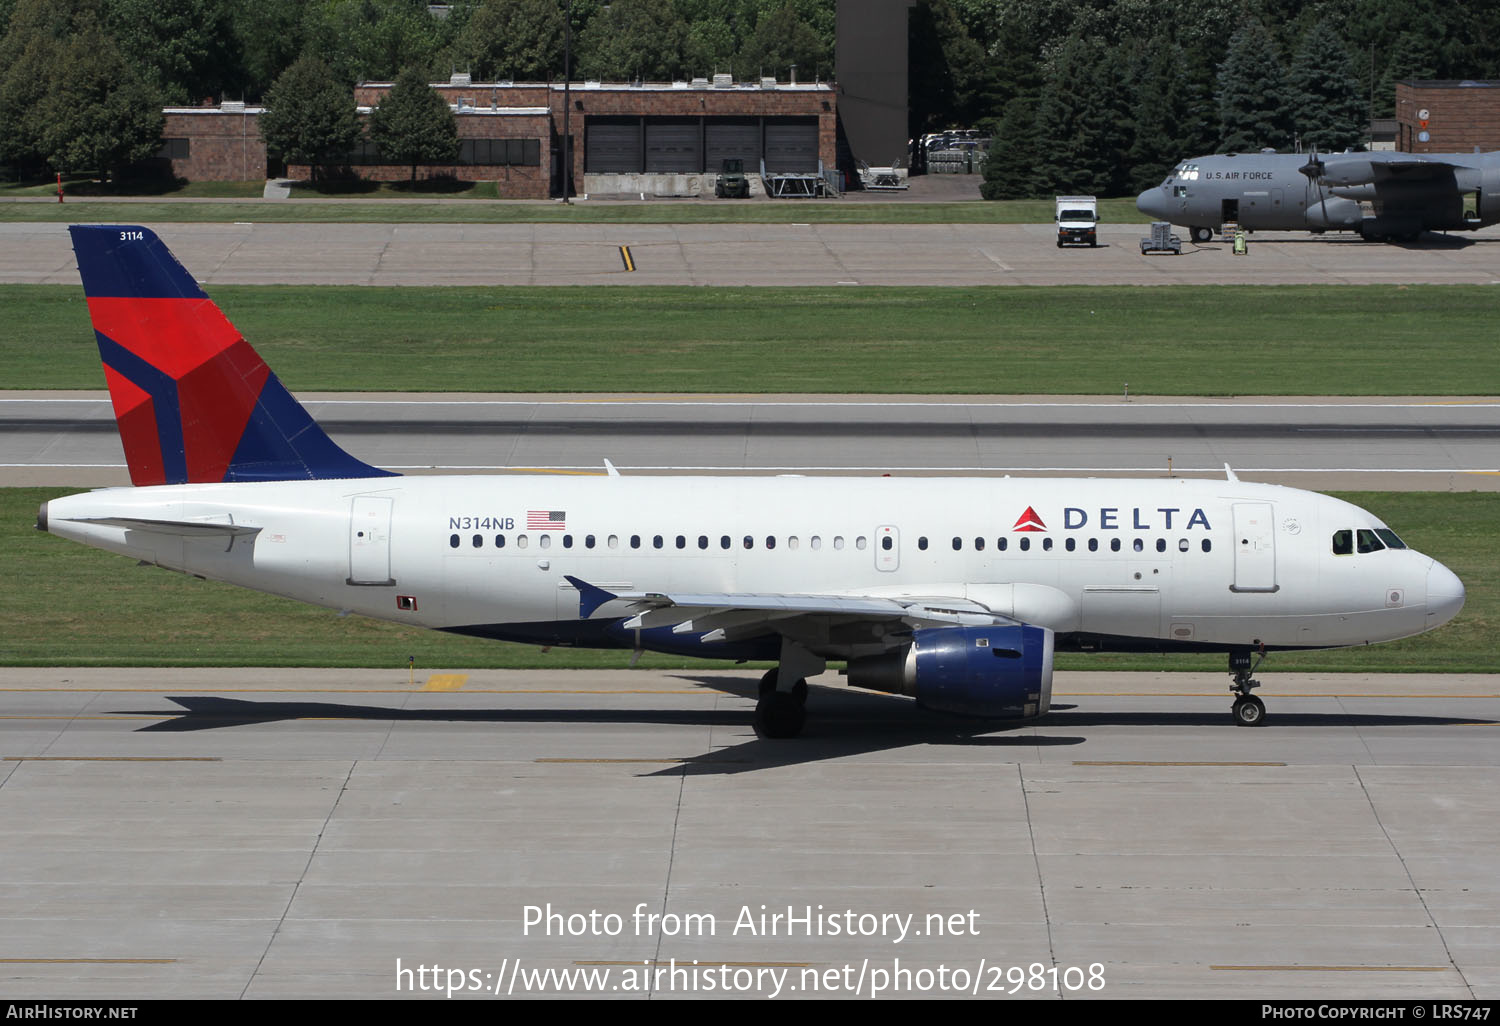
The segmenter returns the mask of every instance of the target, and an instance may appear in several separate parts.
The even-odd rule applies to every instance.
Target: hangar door
[[[771,173],[809,174],[818,172],[818,125],[816,119],[783,119],[768,119],[765,126],[765,156],[766,170]]]
[[[585,148],[585,172],[596,174],[634,174],[643,170],[641,127],[638,119],[614,119],[590,118],[586,123]]]
[[[645,171],[649,173],[697,173],[703,170],[701,148],[702,135],[700,120],[695,119],[648,119],[645,123]]]
[[[706,172],[717,172],[721,170],[725,159],[737,158],[743,160],[746,173],[758,173],[761,154],[761,128],[757,119],[735,120],[708,120],[705,126]]]

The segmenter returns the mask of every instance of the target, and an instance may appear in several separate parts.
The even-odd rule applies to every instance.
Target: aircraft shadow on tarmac
[[[747,741],[690,758],[648,775],[738,773],[923,745],[1004,749],[1077,746],[1088,740],[1075,732],[1087,727],[1221,727],[1235,730],[1226,705],[1222,711],[1125,710],[1084,710],[1072,704],[1055,704],[1046,716],[1024,723],[971,720],[914,707],[908,699],[875,694],[867,695],[814,687],[810,692],[808,725],[799,739],[766,741],[751,734],[751,709],[432,708],[398,708],[327,701],[308,702],[260,701],[212,696],[166,696],[184,711],[143,727],[138,732],[193,732],[298,720],[345,720],[404,723],[470,723],[504,725],[654,724],[743,728]],[[1475,718],[1400,714],[1302,713],[1277,710],[1267,720],[1266,730],[1288,727],[1373,727],[1440,726],[1476,722]],[[736,679],[678,677],[753,701],[759,678]],[[160,710],[127,710],[130,715],[161,715]]]

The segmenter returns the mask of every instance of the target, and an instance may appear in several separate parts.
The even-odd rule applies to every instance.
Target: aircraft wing
[[[706,634],[704,641],[732,640],[767,633],[795,633],[798,622],[812,619],[850,623],[861,622],[899,631],[931,626],[974,625],[1020,622],[1012,618],[998,615],[973,600],[941,596],[891,598],[876,596],[785,594],[654,592],[646,591],[611,592],[570,576],[566,578],[580,592],[580,615],[588,619],[603,605],[616,601],[627,603],[625,629],[673,628],[673,632]]]
[[[1323,179],[1331,184],[1345,186],[1402,182],[1411,183],[1449,179],[1457,171],[1466,169],[1467,165],[1457,164],[1451,161],[1425,158],[1419,155],[1392,153],[1389,157],[1377,152],[1353,154],[1343,158],[1332,156],[1324,157],[1325,170]]]

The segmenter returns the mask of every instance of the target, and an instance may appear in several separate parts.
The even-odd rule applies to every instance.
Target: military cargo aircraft
[[[1500,222],[1500,152],[1461,154],[1417,154],[1391,151],[1296,154],[1264,152],[1249,154],[1225,154],[1192,158],[1177,165],[1160,185],[1138,195],[1137,208],[1152,218],[1189,228],[1192,241],[1205,242],[1227,224],[1254,230],[1352,231],[1371,241],[1412,241],[1425,231],[1473,230]]]

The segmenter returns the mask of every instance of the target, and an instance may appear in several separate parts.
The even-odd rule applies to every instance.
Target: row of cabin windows
[[[681,551],[689,547],[689,536],[676,535],[672,546]],[[717,540],[720,550],[730,550],[735,544],[731,536],[721,535]],[[1033,538],[1023,537],[1016,540],[1017,551],[1031,551]],[[665,536],[654,535],[649,542],[652,549],[668,548]],[[540,548],[551,548],[553,535],[540,533],[536,541]],[[1138,537],[1131,540],[1131,550],[1138,553],[1146,551],[1146,540]],[[1040,551],[1051,552],[1054,548],[1054,538],[1038,538]],[[1088,552],[1100,552],[1101,540],[1089,537],[1084,544]],[[1108,540],[1108,551],[1119,552],[1123,550],[1123,539],[1115,537]],[[756,548],[756,537],[745,534],[739,544],[745,550]],[[1069,537],[1063,540],[1063,549],[1069,553],[1078,550],[1078,539]],[[700,534],[696,539],[697,548],[704,551],[711,547],[710,536]],[[630,549],[641,549],[645,543],[641,535],[631,535],[628,540]],[[520,534],[512,537],[516,548],[528,548],[529,535]],[[621,542],[620,536],[608,535],[604,542],[606,548],[619,549]],[[470,540],[471,548],[484,548],[485,535],[475,533]],[[1155,552],[1165,553],[1169,546],[1167,538],[1156,538],[1154,544]],[[596,535],[583,536],[583,548],[594,549],[599,544]],[[1008,551],[1010,539],[1002,536],[995,541],[995,551]],[[821,536],[813,535],[808,540],[809,547],[817,551],[824,545]],[[987,542],[984,537],[975,537],[972,543],[974,551],[985,551]],[[574,535],[560,535],[561,548],[574,548]],[[507,547],[507,535],[497,533],[494,537],[494,548]],[[894,546],[893,538],[886,536],[878,540],[882,549],[889,552]],[[1186,553],[1191,549],[1189,538],[1179,538],[1177,543],[1178,551]],[[788,536],[785,547],[794,550],[802,544],[798,536]],[[456,549],[462,546],[461,535],[450,534],[449,547]],[[952,537],[953,551],[963,551],[965,540],[960,537]],[[845,549],[845,538],[834,535],[832,549]],[[867,546],[867,538],[859,536],[854,539],[854,548],[864,550]],[[776,549],[776,536],[765,536],[764,549]],[[929,538],[918,537],[918,549],[924,551],[929,549]],[[1202,552],[1211,552],[1211,539],[1205,538],[1200,542]]]

